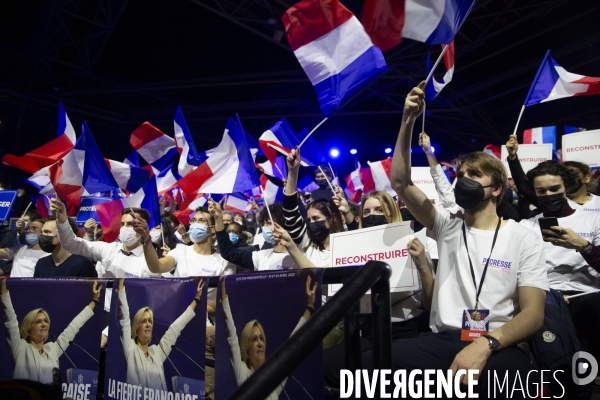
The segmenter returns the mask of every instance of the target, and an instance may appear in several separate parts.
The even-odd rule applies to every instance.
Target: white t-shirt
[[[590,200],[584,204],[582,205],[579,204],[569,199],[568,200],[569,205],[574,209],[578,209],[583,211],[592,212],[600,212],[600,196],[593,195],[588,193],[588,194],[592,196]]]
[[[7,254],[7,260],[13,260],[10,276],[13,277],[33,277],[36,263],[39,259],[50,255],[52,253],[47,253],[42,250],[34,250],[26,245],[24,246],[15,246],[6,248]]]
[[[574,250],[556,246],[549,242],[543,242],[544,252],[546,259],[547,270],[550,287],[556,290],[590,292],[600,290],[600,273],[590,267],[581,254]],[[570,228],[580,236],[595,245],[600,245],[600,212],[587,212],[580,210],[576,210],[572,215],[557,219],[561,227]],[[540,214],[532,218],[519,222],[524,226],[532,230],[538,238],[542,238],[542,236],[538,220],[544,215]]]
[[[273,270],[290,269],[297,268],[289,253],[277,253],[272,249],[264,249],[266,250],[256,251],[252,252],[252,258],[254,265],[254,269],[257,271]]]
[[[440,206],[436,206],[436,216],[431,235],[438,242],[439,258],[432,302],[430,322],[431,329],[436,332],[452,329],[461,329],[464,310],[473,309],[475,305],[476,290],[471,275],[468,254],[470,255],[475,273],[475,280],[479,286],[485,262],[489,256],[495,230],[489,231],[466,227],[469,254],[465,247],[462,230],[463,212],[452,214]],[[491,256],[486,276],[479,300],[479,308],[490,310],[490,330],[496,330],[520,312],[518,293],[518,288],[524,286],[549,290],[542,240],[532,232],[510,219],[499,230],[497,240]]]

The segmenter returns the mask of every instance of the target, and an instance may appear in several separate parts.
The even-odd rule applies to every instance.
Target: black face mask
[[[564,195],[564,193],[557,193],[557,194],[542,196],[538,196],[537,198],[541,209],[546,212],[555,213],[561,210],[567,199]]]
[[[583,181],[582,183],[581,179],[577,179],[577,183],[576,186],[571,189],[566,193],[569,194],[573,194],[577,192],[583,185]]]
[[[55,249],[57,245],[52,243],[54,238],[53,236],[44,235],[40,235],[39,238],[39,243],[40,247],[44,252],[51,253]]]
[[[386,217],[383,215],[376,215],[372,214],[367,217],[362,219],[362,227],[365,228],[383,225],[385,225],[388,223]]]
[[[493,185],[483,186],[478,182],[463,176],[458,181],[454,190],[456,203],[461,207],[466,210],[475,208],[481,202],[489,199],[484,199],[485,193],[484,188],[490,187]]]
[[[326,227],[325,221],[317,221],[315,222],[311,222],[307,224],[307,230],[309,238],[313,241],[317,242],[321,242],[325,240],[329,234],[330,229]]]
[[[322,189],[326,189],[328,186],[327,180],[325,179],[319,179],[315,180],[316,184]]]

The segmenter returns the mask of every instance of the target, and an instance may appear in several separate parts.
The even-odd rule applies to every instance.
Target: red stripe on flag
[[[137,150],[138,150],[145,145],[163,136],[165,134],[148,122],[145,122],[133,131],[130,137],[130,144]]]
[[[572,82],[571,83],[589,84],[587,91],[574,94],[574,96],[591,95],[596,94],[600,94],[600,78],[592,77],[585,77]]]
[[[121,224],[121,213],[124,208],[121,200],[116,200],[109,202],[95,205],[96,212],[100,221],[105,242],[109,243],[113,242],[119,235]]]
[[[533,144],[532,131],[532,129],[526,129],[528,130],[524,130],[523,137],[523,144]]]
[[[293,51],[317,39],[330,32],[347,21],[354,16],[352,13],[337,0],[302,0],[291,7],[285,12],[281,19],[285,27],[289,43]]]
[[[45,167],[49,166],[65,156],[74,146],[66,134],[61,136],[42,146],[27,153],[23,156],[18,156],[7,154],[3,157],[2,162],[7,165],[12,166],[33,174]]]
[[[361,21],[372,42],[383,51],[387,51],[399,45],[402,39],[402,32],[405,22],[404,1],[394,0],[365,0],[361,17]]]
[[[204,162],[194,170],[189,173],[183,178],[178,181],[177,184],[184,193],[188,196],[193,193],[197,193],[201,185],[213,175],[212,171],[206,162]]]
[[[444,62],[447,70],[451,69],[454,65],[455,64],[455,60],[454,55],[455,57],[454,39],[450,44],[450,46],[444,55]],[[443,49],[447,46],[446,45],[442,45],[442,49]]]
[[[75,215],[78,213],[76,209],[80,204],[82,186],[59,183],[63,173],[62,166],[63,160],[61,160],[49,167],[49,171],[50,179],[58,197],[67,202],[67,215]]]

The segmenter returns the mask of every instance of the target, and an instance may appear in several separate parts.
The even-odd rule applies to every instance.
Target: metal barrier
[[[350,273],[352,277],[345,282],[341,290],[322,307],[282,346],[227,399],[240,400],[263,400],[300,364],[307,354],[311,352],[334,326],[354,307],[367,290],[371,289],[372,303],[373,351],[373,365],[375,369],[392,369],[391,352],[391,312],[389,279],[391,275],[391,268],[385,263],[372,260],[359,269],[333,268],[326,270],[323,277],[323,284],[338,282]],[[345,338],[350,339],[345,348],[354,347],[346,354],[347,366],[352,365],[351,369],[360,364],[360,352],[352,351],[361,348],[353,345],[352,335],[356,336],[358,332],[350,333],[351,327],[345,328]]]

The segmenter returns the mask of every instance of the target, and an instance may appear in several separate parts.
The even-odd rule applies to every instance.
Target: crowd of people
[[[486,393],[489,383],[486,369],[524,376],[534,368],[528,354],[520,345],[539,330],[544,322],[545,296],[551,290],[561,291],[577,332],[587,335],[591,353],[600,359],[600,198],[590,186],[592,171],[585,163],[545,161],[525,174],[518,159],[518,139],[512,135],[507,143],[511,181],[501,160],[482,152],[469,153],[457,160],[457,179],[451,184],[433,154],[428,135],[421,131],[418,140],[426,155],[440,200],[434,203],[411,181],[411,145],[414,120],[424,109],[423,83],[408,94],[392,162],[391,183],[397,197],[378,190],[364,195],[359,205],[349,201],[340,186],[330,187],[333,177],[329,168],[316,169],[315,178],[320,188],[308,197],[298,193],[298,178],[302,157],[299,148],[293,149],[287,158],[288,177],[285,183],[283,203],[243,213],[223,210],[221,205],[209,197],[208,206],[195,209],[186,227],[169,212],[163,213],[161,224],[149,230],[149,211],[137,208],[123,210],[118,240],[107,244],[94,220],[86,221],[84,235],[67,215],[64,203],[55,198],[50,201],[51,216],[42,220],[34,210],[28,210],[17,223],[16,244],[0,249],[0,259],[13,261],[4,273],[13,277],[48,277],[67,276],[117,278],[121,314],[129,320],[123,278],[159,278],[199,276],[221,276],[243,272],[301,268],[326,268],[332,266],[330,235],[408,220],[414,221],[415,235],[407,247],[420,275],[419,291],[392,292],[393,369],[479,369],[479,393]],[[324,339],[326,384],[339,388],[339,372],[344,366],[343,336],[338,326]],[[234,363],[240,381],[259,367],[247,353]],[[41,339],[26,335],[15,336],[16,319],[10,317],[11,342],[39,347]],[[365,368],[371,366],[371,334],[366,326],[360,344]],[[207,323],[207,355],[214,356],[214,327],[210,319]],[[216,289],[209,289],[207,311],[213,317],[217,306]],[[213,398],[214,372],[206,368],[206,397]],[[222,294],[228,329],[233,326],[225,289]],[[132,330],[125,333],[127,343],[145,343]],[[467,341],[462,333],[465,327],[483,332]],[[229,332],[230,346],[240,353],[236,332]],[[0,286],[0,301],[10,304],[5,286]],[[132,360],[139,346],[130,345],[127,351]],[[101,344],[105,346],[109,332],[105,328]],[[368,310],[368,297],[360,303]],[[165,378],[156,373],[158,383]]]

